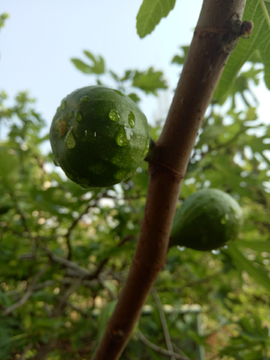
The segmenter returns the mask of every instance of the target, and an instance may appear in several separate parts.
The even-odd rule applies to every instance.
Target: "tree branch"
[[[117,360],[127,343],[137,322],[144,304],[159,272],[165,264],[170,232],[182,181],[185,175],[191,152],[193,147],[206,110],[211,100],[225,64],[237,43],[241,27],[241,20],[245,5],[245,0],[204,0],[200,15],[175,94],[161,135],[156,144],[155,159],[151,159],[149,163],[150,180],[143,221],[137,246],[128,277],[120,295],[118,302],[108,324],[93,360]]]

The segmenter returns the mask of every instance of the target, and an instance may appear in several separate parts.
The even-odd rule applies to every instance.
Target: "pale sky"
[[[189,44],[200,12],[202,0],[185,1],[181,0],[176,1],[175,9],[169,13],[168,17],[162,20],[153,33],[141,40],[136,32],[136,16],[142,0],[76,0],[48,0],[44,1],[30,0],[0,0],[0,13],[7,12],[10,16],[0,34],[0,90],[5,90],[12,99],[18,91],[29,90],[31,96],[37,99],[36,110],[40,112],[49,125],[62,98],[77,88],[93,84],[94,77],[80,73],[71,62],[70,58],[75,57],[87,60],[82,53],[83,49],[91,51],[95,55],[102,55],[106,62],[107,67],[120,75],[127,69],[147,70],[151,65],[156,70],[163,70],[170,89],[165,93],[159,101],[153,96],[145,97],[140,106],[150,122],[161,113],[166,112],[166,106],[170,101],[173,89],[178,81],[179,67],[170,64],[173,56],[179,52],[179,46]],[[261,117],[267,121],[268,115],[268,101],[269,95],[263,84],[256,93],[262,104],[260,108]]]

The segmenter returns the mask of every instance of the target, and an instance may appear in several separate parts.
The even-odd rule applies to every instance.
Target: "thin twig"
[[[60,315],[67,304],[68,299],[77,289],[81,284],[81,279],[76,279],[60,298],[58,303],[55,307],[54,311],[52,313],[52,317],[56,317],[60,316]]]
[[[156,345],[151,342],[139,331],[137,331],[136,334],[141,342],[145,345],[150,348],[157,353],[170,357],[174,356],[175,359],[183,360],[187,360],[187,358],[173,352],[174,351],[169,351]]]
[[[75,226],[76,226],[83,216],[87,214],[90,209],[91,208],[95,207],[100,199],[106,194],[106,190],[100,193],[100,194],[94,202],[92,201],[90,201],[90,202],[83,212],[76,218],[68,229],[66,234],[65,236],[67,244],[68,250],[68,254],[67,259],[70,260],[71,260],[72,256],[72,249],[71,245],[70,240],[71,233]]]
[[[25,360],[25,358],[29,350],[32,348],[33,344],[31,343],[29,343],[26,347],[18,360]]]
[[[46,264],[34,277],[30,285],[27,290],[23,296],[19,301],[5,309],[3,312],[3,314],[4,316],[9,314],[15,310],[16,309],[24,305],[26,301],[30,298],[33,292],[37,282],[39,279],[46,271],[50,265],[51,264]]]
[[[160,318],[163,330],[166,343],[168,350],[173,353],[173,349],[169,333],[165,315],[163,309],[162,304],[160,300],[160,298],[156,290],[153,288],[151,292],[153,296],[156,303]],[[171,360],[176,360],[175,356],[171,355]]]

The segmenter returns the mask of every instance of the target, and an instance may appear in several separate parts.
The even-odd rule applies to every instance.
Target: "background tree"
[[[150,315],[141,317],[120,359],[168,359],[198,359],[194,343],[204,345],[207,359],[267,359],[269,355],[268,315],[269,311],[269,164],[269,126],[258,119],[256,113],[256,101],[252,99],[251,84],[259,85],[259,73],[264,70],[266,85],[268,71],[266,38],[269,31],[267,23],[269,7],[267,2],[247,1],[244,18],[254,22],[254,30],[250,39],[241,39],[226,67],[198,134],[199,124],[192,125],[192,119],[197,121],[199,109],[201,119],[210,99],[223,64],[228,54],[213,44],[225,44],[230,53],[242,30],[227,29],[226,17],[234,10],[241,14],[245,2],[235,1],[232,10],[230,1],[206,1],[188,54],[188,47],[183,47],[180,54],[174,56],[172,62],[180,66],[182,74],[173,104],[163,131],[163,120],[151,127],[151,137],[157,143],[158,157],[150,161],[150,177],[147,163],[143,163],[131,180],[108,189],[84,190],[61,175],[54,166],[52,156],[44,157],[39,147],[49,139],[40,135],[44,123],[27,92],[18,94],[12,107],[5,106],[7,95],[2,91],[0,112],[1,120],[9,129],[8,139],[1,142],[0,155],[0,236],[1,276],[0,303],[2,314],[0,322],[0,354],[2,359],[56,359],[65,358],[86,359],[92,355],[100,342],[119,295],[125,283],[135,250],[145,207],[155,205],[158,215],[166,211],[165,201],[170,205],[170,213],[158,228],[159,220],[154,212],[155,227],[143,226],[144,231],[153,232],[148,247],[135,252],[146,257],[147,264],[143,264],[149,272],[158,263],[159,274],[147,303],[153,309]],[[218,188],[229,193],[239,201],[245,214],[245,225],[237,241],[218,251],[204,253],[188,249],[170,248],[164,265],[162,253],[157,261],[154,255],[157,245],[166,253],[174,207],[170,204],[178,199],[178,188],[185,171],[186,161],[188,166],[178,203],[200,188],[209,187]],[[104,59],[87,51],[88,63],[74,58],[73,63],[81,70],[92,75],[98,84],[105,84],[105,74],[114,78],[116,88],[128,94],[136,101],[140,101],[139,89],[147,93],[156,93],[166,86],[161,73],[150,68],[143,72],[128,69],[122,76],[106,68]],[[119,307],[120,315],[129,321],[136,311],[137,316],[143,304],[136,301],[151,290],[149,283],[154,280],[158,271],[152,271],[148,285],[141,289],[134,288],[128,293],[135,297]],[[165,313],[161,304],[169,304],[175,311],[185,304],[200,304],[203,310],[202,316],[203,336],[194,331],[192,314]],[[216,73],[205,59],[195,53],[203,54],[201,46],[210,46],[213,64],[218,64]],[[169,153],[163,142],[175,132],[179,150],[173,142]],[[142,6],[137,20],[140,34],[140,16],[153,13]],[[193,73],[181,68],[187,55]],[[236,108],[236,99],[240,96],[245,100],[241,111]],[[116,331],[116,339],[125,344],[128,337]],[[181,116],[173,124],[167,125],[175,115]],[[248,69],[240,71],[241,67],[248,60]],[[162,15],[167,16],[169,9],[163,9]],[[157,185],[157,194],[149,181]],[[157,181],[165,181],[166,186],[161,186]],[[207,26],[214,19],[218,24]],[[146,199],[148,188],[151,193],[146,203]],[[96,358],[109,355],[97,353]]]

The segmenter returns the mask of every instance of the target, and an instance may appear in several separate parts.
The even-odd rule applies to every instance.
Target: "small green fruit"
[[[186,199],[176,213],[171,232],[171,239],[170,246],[183,246],[197,250],[207,251],[216,249],[225,245],[228,240],[232,240],[236,238],[241,228],[243,220],[242,210],[236,200],[226,193],[217,189],[202,189],[191,195]]]
[[[50,140],[54,156],[54,161],[56,165],[61,167],[69,178],[84,188],[97,187],[108,187],[128,179],[144,159],[149,149],[150,136],[146,117],[132,100],[119,91],[100,86],[90,86],[76,90],[63,99],[53,119],[50,131]]]

